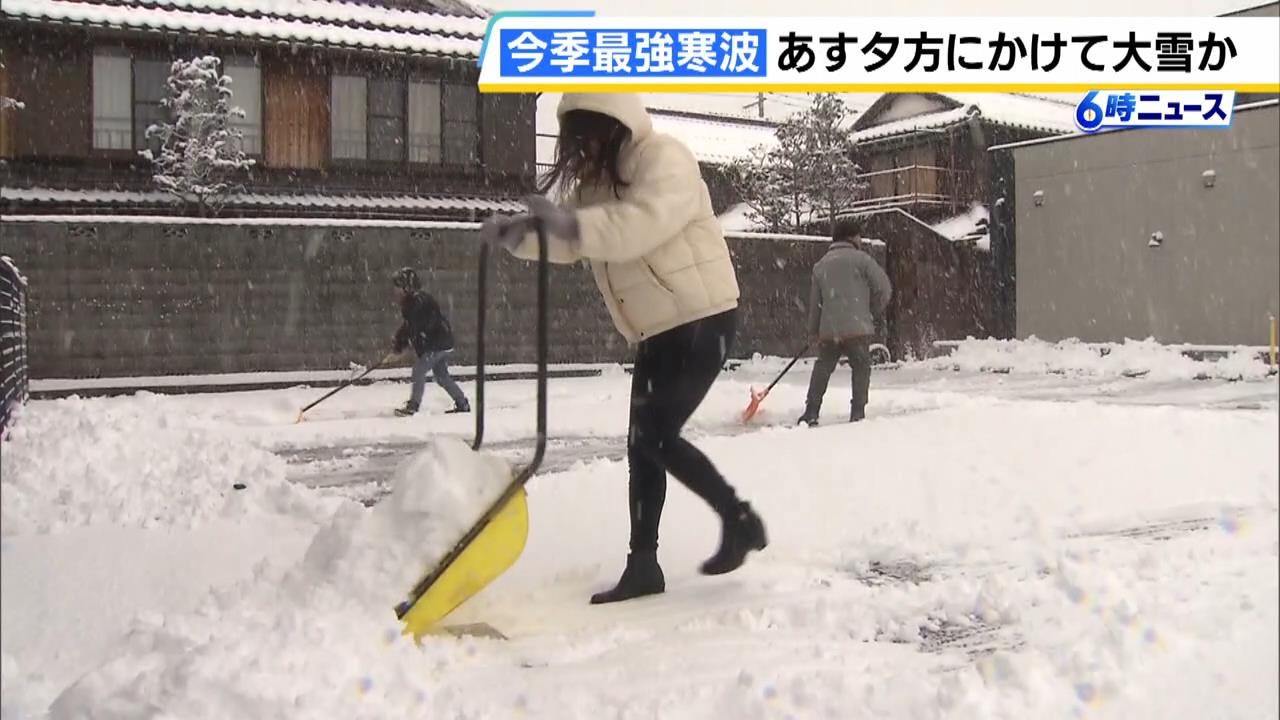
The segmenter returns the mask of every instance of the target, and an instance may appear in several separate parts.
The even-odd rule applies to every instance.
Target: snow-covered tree
[[[730,167],[730,178],[736,193],[747,207],[747,216],[754,222],[771,231],[780,231],[794,225],[791,215],[796,203],[802,200],[794,184],[789,185],[783,179],[784,174],[775,151],[763,146],[752,148],[750,154],[734,161]]]
[[[816,95],[810,108],[796,116],[803,138],[796,150],[807,154],[807,195],[820,220],[831,221],[854,208],[856,202],[870,186],[860,178],[861,169],[854,161],[855,145],[848,127],[850,112],[838,95],[826,93]]]
[[[170,121],[150,126],[146,133],[148,140],[158,140],[158,154],[149,149],[139,153],[153,162],[154,179],[158,187],[185,201],[196,203],[202,215],[218,212],[228,194],[240,188],[234,179],[254,164],[242,150],[240,131],[232,128],[231,119],[245,116],[243,110],[231,105],[231,79],[220,72],[221,60],[213,55],[178,61],[172,63],[167,95],[162,104],[169,111]]]
[[[860,169],[854,162],[854,144],[846,125],[850,114],[843,102],[834,94],[818,94],[809,108],[784,122],[776,130],[777,143],[769,149],[756,148],[749,157],[740,159],[733,165],[736,189],[749,209],[752,220],[775,232],[798,231],[817,222],[830,220],[850,210],[868,187],[859,177]]]

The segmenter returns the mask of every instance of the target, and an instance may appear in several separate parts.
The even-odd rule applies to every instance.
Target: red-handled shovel
[[[762,391],[757,391],[753,386],[750,391],[751,398],[749,404],[742,414],[742,423],[747,423],[756,415],[761,404],[773,388],[792,368],[809,349],[810,345],[806,344],[771,383]]]

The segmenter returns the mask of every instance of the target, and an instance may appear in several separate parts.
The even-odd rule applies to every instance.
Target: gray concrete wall
[[[1280,112],[1274,105],[1237,113],[1230,129],[1130,130],[1014,148],[1016,196],[1017,336],[1055,340],[1072,337],[1097,342],[1150,337],[1165,343],[1266,345],[1268,338],[1268,314],[1280,309]],[[1163,233],[1163,246],[1147,247],[1152,233]],[[1215,186],[1206,188],[1202,173],[1212,170],[1216,175]],[[1036,192],[1043,193],[1043,205],[1035,205]]]
[[[387,350],[400,318],[390,295],[389,275],[402,265],[417,267],[427,289],[437,297],[455,328],[458,364],[474,360],[477,250],[473,230],[440,228],[194,224],[176,223],[0,222],[0,254],[10,254],[30,279],[29,340],[32,378],[108,377],[344,368],[349,361],[373,361]],[[730,239],[743,292],[736,358],[756,353],[790,355],[802,341],[809,271],[827,245],[802,240]],[[552,267],[552,362],[606,362],[628,359],[629,351],[610,320],[586,265]],[[493,256],[487,357],[490,363],[533,362],[535,267],[501,252]]]

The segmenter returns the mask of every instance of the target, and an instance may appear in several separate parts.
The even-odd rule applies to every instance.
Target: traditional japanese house
[[[468,219],[516,206],[510,201],[533,186],[535,101],[532,95],[479,95],[477,60],[487,22],[484,12],[464,0],[387,0],[358,2],[239,0],[176,0],[165,2],[118,2],[114,0],[7,0],[0,5],[0,94],[13,99],[0,113],[0,193],[6,213],[180,213],[190,209],[155,188],[150,165],[138,152],[147,147],[146,128],[167,115],[161,104],[172,60],[208,54],[221,58],[223,72],[232,78],[232,102],[246,113],[238,122],[245,150],[257,163],[244,178],[244,190],[230,197],[223,215]]]

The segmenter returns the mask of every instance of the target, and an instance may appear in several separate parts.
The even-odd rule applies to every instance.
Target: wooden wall
[[[263,111],[265,164],[271,167],[300,169],[305,168],[318,169],[324,167],[329,151],[329,78],[324,69],[310,63],[291,61],[286,58],[267,56],[262,59],[262,80],[264,88],[264,106]]]
[[[9,112],[13,133],[12,156],[41,156],[53,158],[84,157],[89,155],[91,144],[92,78],[92,57],[90,47],[79,33],[15,34],[5,53],[8,78],[8,94],[26,104],[22,110]]]

